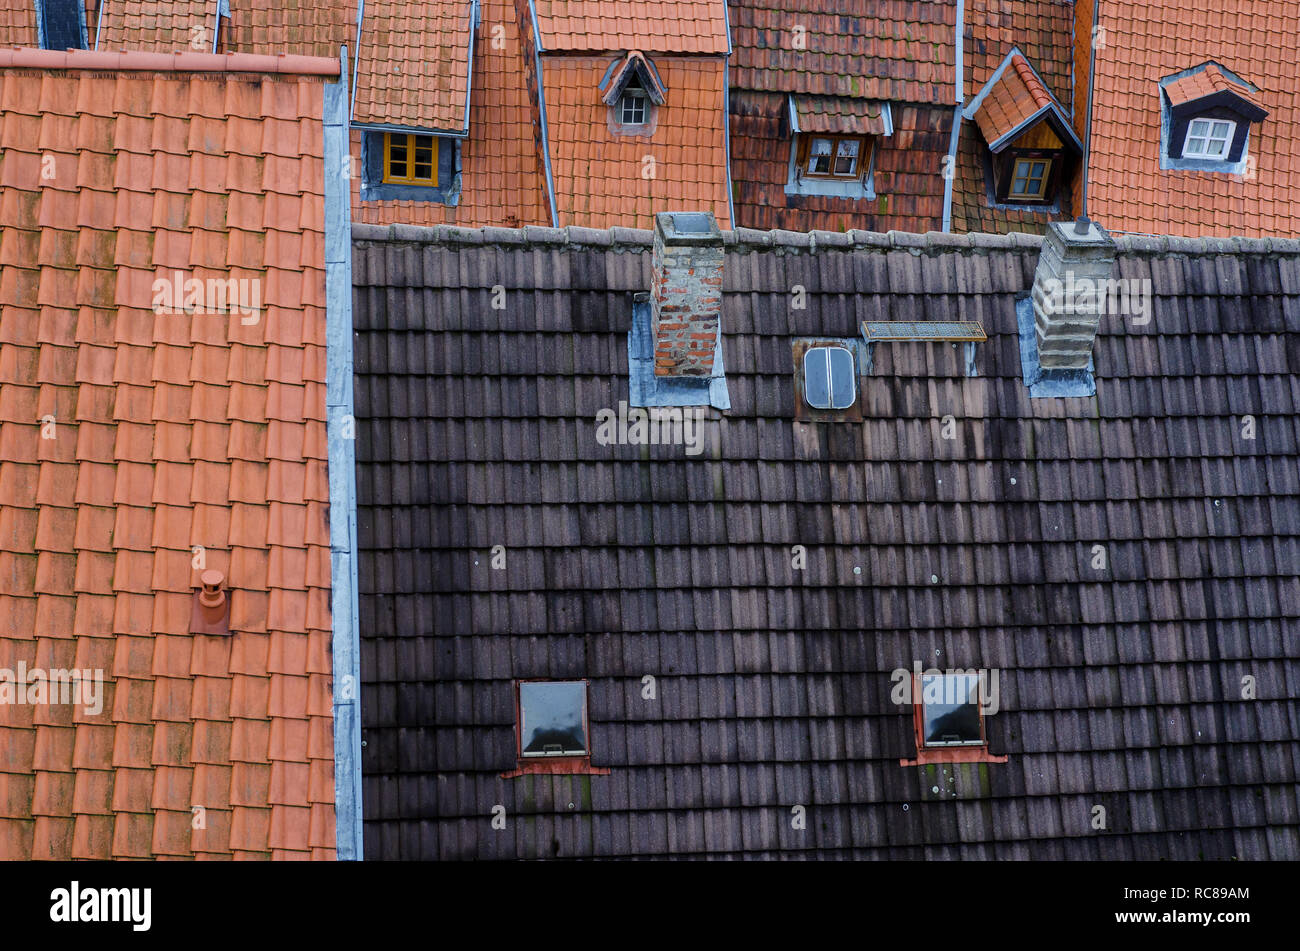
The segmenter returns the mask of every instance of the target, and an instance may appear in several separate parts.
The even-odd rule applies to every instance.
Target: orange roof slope
[[[725,0],[622,0],[614,4],[606,0],[536,0],[535,11],[543,49],[549,51],[617,51],[637,49],[646,52],[669,52],[719,54],[727,52],[727,35]]]
[[[411,0],[371,0],[365,6],[358,59],[354,121],[429,130],[463,131],[468,124],[467,103],[469,86],[472,6],[470,0],[441,0],[418,2]]]
[[[1011,55],[996,81],[991,80],[973,116],[989,145],[993,146],[1035,116],[1054,105],[1053,99],[1024,57],[1017,53]]]
[[[744,90],[788,92],[929,104],[955,102],[955,71],[956,3],[891,0],[732,0],[728,8],[735,47],[731,60],[731,85]]]
[[[983,86],[1013,47],[1018,48],[1035,67],[1046,85],[1068,111],[1072,106],[1071,42],[1074,31],[1074,0],[966,0],[964,14],[965,33],[964,56],[967,69],[965,95],[969,98]]]
[[[174,72],[155,54],[0,51],[0,228],[0,668],[85,669],[104,672],[103,708],[0,703],[0,858],[333,857],[335,840],[330,668],[330,575],[325,394],[322,95],[334,60],[189,54],[175,59],[196,71]],[[178,272],[185,278],[240,280],[261,299],[255,322],[246,314],[159,314],[154,282]],[[197,555],[229,579],[232,637],[189,635]]]
[[[427,202],[397,201],[359,202],[360,179],[353,176],[353,220],[368,223],[455,224],[469,226],[551,224],[532,108],[524,78],[523,55],[533,56],[520,41],[512,0],[482,0],[480,17],[485,31],[498,24],[502,29],[500,49],[491,42],[491,32],[482,32],[475,44],[470,134],[461,144],[462,190],[458,206]],[[352,152],[359,155],[359,133],[354,132]]]
[[[1106,47],[1097,50],[1089,163],[1088,213],[1110,230],[1192,236],[1293,236],[1300,232],[1300,196],[1295,188],[1299,167],[1295,142],[1300,141],[1300,88],[1295,81],[1296,64],[1300,61],[1300,6],[1290,0],[1225,0],[1207,7],[1196,0],[1100,0],[1099,21],[1106,31]],[[1160,169],[1161,119],[1159,80],[1199,65],[1211,59],[1262,89],[1255,101],[1269,113],[1263,122],[1251,125],[1247,175]]]
[[[598,96],[598,84],[610,64],[606,57],[555,57],[542,60],[551,162],[560,226],[575,225],[596,228],[619,226],[651,228],[654,212],[678,209],[712,210],[722,229],[731,228],[726,189],[726,166],[723,138],[725,67],[720,59],[656,58],[655,63],[667,91],[667,103],[659,109],[658,124],[652,136],[613,135],[606,124],[609,111]]]
[[[353,55],[356,44],[356,0],[230,0],[231,18],[222,25],[225,49],[244,52],[274,54],[285,52],[337,59],[344,44]]]
[[[99,22],[98,43],[96,47],[96,20],[88,19],[90,45],[100,51],[139,50],[158,52],[181,51],[212,52],[217,7],[215,0],[172,0],[166,3],[155,0],[104,0],[102,17]]]

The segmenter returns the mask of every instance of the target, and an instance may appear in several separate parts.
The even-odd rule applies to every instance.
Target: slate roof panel
[[[529,318],[494,332],[501,343],[487,350],[464,297],[414,317],[410,297],[371,291],[412,275],[358,270],[358,332],[402,334],[402,352],[477,349],[493,361],[547,380],[584,379],[581,399],[546,401],[556,415],[530,421],[534,431],[563,419],[565,436],[529,437],[528,464],[498,463],[504,474],[469,491],[450,483],[511,444],[437,437],[424,444],[435,516],[484,527],[502,510],[511,554],[507,576],[475,596],[485,606],[460,659],[415,682],[394,662],[366,663],[363,694],[399,683],[427,695],[446,677],[507,698],[434,711],[481,749],[511,738],[501,719],[514,677],[584,671],[601,695],[596,760],[620,775],[592,778],[592,840],[556,838],[585,854],[872,857],[1244,856],[1294,857],[1293,810],[1280,805],[1296,772],[1286,564],[1299,488],[1291,442],[1274,443],[1269,410],[1257,413],[1268,452],[1242,451],[1239,417],[1262,399],[1244,357],[1230,366],[1223,352],[1277,354],[1251,325],[1170,329],[1156,337],[1103,323],[1095,354],[1099,400],[1031,401],[1024,397],[1015,337],[1015,296],[1033,275],[1034,244],[901,251],[857,244],[846,261],[805,260],[844,252],[744,244],[727,254],[726,373],[753,393],[719,422],[719,457],[697,462],[657,446],[646,459],[629,447],[596,447],[590,433],[595,410],[625,397],[622,354],[633,301],[625,292],[607,296],[605,320],[586,329],[562,366],[528,362],[547,329],[550,281],[531,265],[532,249],[501,244],[478,246]],[[864,382],[865,423],[807,425],[791,421],[791,338],[851,333],[862,313],[950,308],[952,287],[988,330],[979,379],[967,381],[950,354],[877,345],[874,371]],[[897,764],[913,752],[910,725],[889,698],[889,672],[913,661],[999,667],[1002,710],[988,721],[995,748],[1011,761],[989,765],[985,798],[928,801],[917,770]],[[396,423],[434,377],[440,405],[485,423],[541,411],[472,399],[468,364],[367,367],[357,375],[371,418]],[[1201,267],[1212,251],[1180,252],[1179,281],[1154,300],[1157,322],[1196,294],[1220,320],[1224,296],[1242,294],[1263,320],[1287,306],[1267,274],[1282,271],[1291,253],[1241,253],[1243,268]],[[596,251],[569,232],[569,244],[545,244],[545,255],[585,256],[568,281],[621,269],[645,277],[646,237],[630,235]],[[362,510],[407,518],[391,446],[360,443]],[[460,815],[482,813],[482,802],[451,811],[428,799],[439,835],[413,847],[421,858],[487,853],[480,846],[448,845]],[[457,575],[437,585],[424,636],[464,630],[463,581]],[[747,288],[774,270],[808,281],[809,308],[794,313],[780,295]],[[490,543],[460,528],[416,543],[462,558]],[[1105,797],[1115,832],[1086,840],[1078,804]],[[1121,243],[1117,274],[1153,270],[1171,258]],[[402,722],[367,712],[365,730],[373,748],[397,744]],[[933,421],[956,400],[963,439],[940,447]],[[1275,690],[1252,706],[1235,699],[1246,666]],[[491,788],[504,764],[467,758],[449,772],[471,771]],[[789,808],[801,802],[817,824],[813,840],[788,830]],[[848,320],[839,304],[865,274],[880,274]],[[406,819],[388,812],[368,820],[367,839]],[[392,241],[359,231],[358,258]],[[656,676],[659,700],[640,700],[640,676]],[[793,544],[807,546],[808,568],[790,569]],[[1237,794],[1262,785],[1271,799],[1247,804]],[[529,843],[511,843],[494,857],[533,854]],[[409,636],[392,628],[366,636],[383,644]],[[505,621],[515,597],[537,606]],[[1106,546],[1107,568],[1091,567],[1096,543]],[[444,247],[444,235],[425,233],[426,248]],[[1277,359],[1270,372],[1285,379],[1292,365]],[[600,266],[588,256],[631,259]]]

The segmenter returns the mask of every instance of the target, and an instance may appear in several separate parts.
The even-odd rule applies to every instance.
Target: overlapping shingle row
[[[1112,230],[1190,235],[1288,235],[1300,233],[1300,203],[1295,198],[1296,145],[1300,135],[1300,93],[1294,80],[1296,62],[1300,59],[1300,8],[1284,0],[1257,0],[1208,6],[1189,0],[1142,0],[1125,3],[1101,0],[1098,9],[1107,44],[1096,51],[1089,167],[1089,213]],[[1160,169],[1161,119],[1159,80],[1202,64],[1213,59],[1260,89],[1256,101],[1269,112],[1265,121],[1251,127],[1248,160],[1244,175]]]
[[[11,858],[333,857],[335,843],[330,671],[330,575],[325,394],[323,92],[336,60],[187,55],[188,71],[170,69],[170,56],[1,51],[0,61],[0,460],[0,668],[87,669],[104,677],[103,707],[0,704],[0,855]],[[190,635],[190,617],[201,568],[223,572],[230,595],[230,636]],[[188,280],[234,280],[224,301],[212,290],[194,299]]]
[[[537,0],[534,4],[542,48],[549,51],[601,52],[625,50],[698,54],[721,54],[727,52],[727,41],[725,0],[621,0],[616,4],[600,0]]]
[[[737,233],[726,259],[722,329],[731,410],[704,422],[704,453],[689,457],[680,445],[601,445],[595,414],[628,398],[627,336],[636,294],[650,287],[649,235],[538,232],[525,244],[509,234],[429,234],[407,244],[378,229],[360,229],[354,257],[366,795],[368,857],[411,859],[611,856],[1142,859],[1294,859],[1300,855],[1295,679],[1300,628],[1300,482],[1298,249],[1136,240],[1121,246],[1116,276],[1153,282],[1155,311],[1147,324],[1107,316],[1095,347],[1096,397],[1030,400],[1022,375],[1015,298],[1029,287],[1040,249],[1028,239],[817,234],[814,253],[806,236]],[[891,671],[917,662],[1001,670],[999,712],[986,718],[992,749],[1009,757],[966,777],[899,765],[915,751],[910,714],[891,701]],[[800,337],[857,337],[861,319],[977,319],[988,332],[969,377],[960,345],[878,344],[861,389],[864,423],[797,424],[792,341]],[[515,764],[513,678],[590,679],[593,761],[610,775],[500,777]],[[807,308],[791,307],[791,287],[807,289]],[[506,287],[506,308],[488,306],[496,284]],[[793,568],[794,545],[806,546],[807,569]],[[492,828],[495,806],[505,806],[506,829]],[[1255,439],[1243,438],[1243,414],[1254,416]],[[791,823],[794,806],[805,807],[806,828]]]
[[[1075,33],[1073,0],[966,0],[964,10],[965,36],[964,54],[967,70],[965,94],[969,98],[983,86],[1013,47],[1019,48],[1068,112],[1072,107],[1072,41]],[[1089,40],[1086,34],[1078,40],[1086,50]]]
[[[215,31],[217,27],[217,0],[175,0],[161,4],[155,0],[103,0],[102,14],[89,20],[89,45],[102,51],[137,50],[156,52],[187,51],[210,53],[214,51]]]

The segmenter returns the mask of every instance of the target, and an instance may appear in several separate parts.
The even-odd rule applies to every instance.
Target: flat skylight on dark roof
[[[519,684],[520,754],[525,757],[540,756],[567,756],[584,755],[588,752],[586,704],[587,683],[577,682],[523,682]]]
[[[926,746],[948,746],[983,745],[983,738],[980,720],[978,677],[973,673],[955,674],[925,674],[921,676],[921,692],[924,705],[923,737]]]

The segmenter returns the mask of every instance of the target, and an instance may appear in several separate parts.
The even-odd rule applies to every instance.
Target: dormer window
[[[640,52],[632,51],[622,58],[611,63],[599,86],[603,102],[608,106],[607,121],[610,133],[618,135],[651,136],[656,132],[658,110],[665,103],[666,89],[653,62]]]
[[[618,111],[621,124],[629,126],[640,126],[645,124],[648,116],[647,97],[645,91],[639,87],[630,87],[624,92],[619,101]]]
[[[1187,158],[1200,158],[1214,160],[1223,160],[1228,156],[1236,126],[1236,122],[1207,118],[1197,118],[1190,123],[1183,153]]]
[[[1263,106],[1263,93],[1245,79],[1212,60],[1199,66],[1164,78],[1159,83],[1161,116],[1160,167],[1167,170],[1190,170],[1229,174],[1244,174],[1248,165],[1249,145],[1252,125],[1265,119],[1269,113]]]
[[[845,179],[854,179],[861,174],[861,157],[869,152],[864,136],[805,136],[802,141],[805,154],[800,163],[806,176]]]
[[[1041,200],[1045,197],[1052,159],[1043,158],[1041,159],[1019,159],[1015,160],[1009,199],[1017,201],[1032,200]]]
[[[984,168],[987,204],[991,207],[1039,206],[1048,212],[1059,207],[1073,166],[1082,154],[1082,146],[1058,100],[1019,49],[1012,49],[962,114],[974,121],[989,148],[981,158]]]

